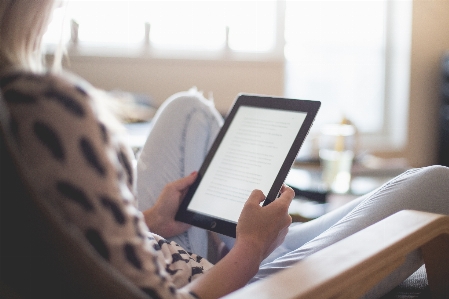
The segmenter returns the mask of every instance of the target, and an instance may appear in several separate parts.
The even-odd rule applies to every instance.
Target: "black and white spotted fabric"
[[[143,215],[138,211],[133,190],[134,173],[130,157],[130,151],[120,142],[118,134],[112,134],[103,121],[95,97],[99,92],[83,81],[68,75],[34,74],[21,71],[12,71],[0,76],[0,86],[5,104],[9,113],[9,128],[16,148],[34,178],[31,184],[38,190],[40,199],[51,201],[55,204],[66,219],[80,229],[88,243],[92,245],[102,258],[109,262],[143,290],[155,298],[195,298],[195,295],[177,290],[212,266],[208,261],[194,254],[188,253],[175,243],[171,243],[156,235],[150,233],[143,219]]]

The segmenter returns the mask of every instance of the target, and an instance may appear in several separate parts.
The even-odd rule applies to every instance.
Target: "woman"
[[[205,254],[207,238],[204,232],[175,221],[174,216],[183,195],[196,178],[196,171],[221,124],[221,120],[212,105],[196,93],[181,93],[168,100],[157,114],[154,126],[138,162],[138,177],[137,192],[143,213],[139,212],[133,188],[135,177],[132,166],[130,152],[120,140],[120,133],[102,106],[104,95],[79,78],[65,73],[50,73],[45,71],[39,51],[43,34],[56,4],[56,0],[3,0],[0,5],[0,86],[2,94],[0,117],[14,147],[24,161],[33,179],[29,183],[43,199],[52,201],[66,219],[75,225],[101,256],[148,294],[164,298],[218,298],[243,286],[251,280],[260,279],[401,209],[415,209],[448,214],[447,196],[449,192],[448,168],[438,167],[414,170],[404,174],[375,191],[330,214],[309,223],[292,227],[284,242],[291,220],[287,209],[295,193],[284,185],[280,198],[263,208],[258,204],[265,198],[259,190],[253,191],[244,207],[237,226],[237,237],[229,253],[214,266],[197,253]],[[391,278],[368,295],[375,297],[389,290],[415,270],[422,263],[417,253]],[[428,200],[422,201],[423,189]],[[273,224],[272,218],[280,219]]]

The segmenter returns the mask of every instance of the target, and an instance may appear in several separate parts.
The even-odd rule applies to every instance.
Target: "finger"
[[[177,180],[171,183],[174,188],[179,191],[183,191],[183,190],[188,188],[191,184],[192,185],[196,178],[198,173],[195,171],[189,175],[187,176]]]
[[[275,201],[277,202],[281,202],[287,204],[289,206],[295,195],[295,193],[293,189],[285,185],[283,185],[283,186],[281,189],[281,193],[280,197]]]
[[[253,203],[258,205],[265,200],[265,196],[261,190],[256,189],[252,191],[247,201],[247,203]]]
[[[296,195],[295,192],[290,186],[283,184],[281,188],[280,193],[282,193],[286,191],[289,192],[293,192],[293,198]]]

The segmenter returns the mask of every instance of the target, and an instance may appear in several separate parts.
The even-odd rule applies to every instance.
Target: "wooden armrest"
[[[359,298],[404,262],[406,255],[416,249],[421,248],[426,267],[432,298],[449,298],[449,285],[447,281],[449,274],[449,216],[413,211],[401,211],[322,250],[299,262],[293,266],[263,280],[251,284],[225,297],[229,299],[246,298],[268,299],[275,298],[279,299],[288,298]]]

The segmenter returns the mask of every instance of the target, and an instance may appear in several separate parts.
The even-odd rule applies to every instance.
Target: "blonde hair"
[[[35,72],[41,72],[45,70],[41,46],[42,38],[50,21],[53,10],[57,4],[57,0],[0,0],[0,69],[4,69],[8,67],[18,67]]]
[[[57,5],[62,4],[59,0],[0,0],[0,73],[9,68],[20,68],[29,71],[39,73],[46,71],[42,49],[42,39],[44,34],[51,19],[53,12]],[[123,130],[117,119],[116,115],[122,111],[121,107],[110,100],[110,96],[106,92],[93,88],[89,91],[93,97],[94,102],[98,107],[99,117],[103,120],[108,123],[110,128],[117,132],[122,132]],[[54,57],[52,71],[62,71],[61,63],[63,47],[61,44],[56,51]],[[67,80],[70,76],[68,73],[64,75]]]

